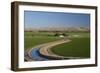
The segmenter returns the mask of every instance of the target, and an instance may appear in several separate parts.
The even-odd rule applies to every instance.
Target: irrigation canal
[[[45,59],[45,61],[49,60],[49,59],[40,55],[39,50],[38,48],[33,48],[30,53],[30,57],[37,61],[44,61]]]

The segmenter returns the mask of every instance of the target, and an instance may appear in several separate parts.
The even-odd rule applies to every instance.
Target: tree
[[[54,36],[59,36],[58,32],[57,34],[56,32]]]

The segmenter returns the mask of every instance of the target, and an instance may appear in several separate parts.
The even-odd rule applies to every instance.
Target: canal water
[[[37,61],[45,61],[49,60],[49,59],[40,55],[39,50],[38,48],[33,48],[30,53],[31,57],[32,58]]]

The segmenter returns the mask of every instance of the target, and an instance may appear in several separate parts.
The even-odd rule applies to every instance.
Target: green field
[[[71,42],[62,44],[55,46],[52,48],[51,47],[51,51],[55,53],[56,54],[68,57],[70,56],[71,57],[86,57],[86,58],[90,57],[90,39],[89,32],[63,32],[66,33],[68,36],[69,34],[69,40],[70,38]],[[62,39],[64,39],[58,36],[54,36],[55,34],[55,32],[25,32],[24,35],[24,42],[25,46],[24,44],[25,50],[26,50],[31,48],[37,45],[49,42],[58,40]],[[67,37],[66,35],[65,37]]]
[[[24,44],[25,50],[28,49],[29,49],[37,45],[45,43],[54,41],[62,39],[62,38],[57,37],[53,36],[55,34],[53,33],[45,33],[43,32],[39,33],[29,32],[25,32],[24,37],[24,42],[25,46]]]
[[[85,37],[86,38],[73,38],[72,37],[71,42],[62,44],[54,47],[50,49],[52,50],[51,51],[55,53],[56,54],[63,56],[70,57],[81,57],[86,58],[90,57],[90,39]]]

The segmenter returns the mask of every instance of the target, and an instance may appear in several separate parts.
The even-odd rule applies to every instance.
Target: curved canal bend
[[[54,46],[65,43],[70,41],[68,38],[67,40],[65,39],[61,40],[56,41],[43,44],[37,46],[32,48],[32,49],[27,52],[25,52],[25,59],[28,61],[43,61],[54,60],[50,58],[48,57],[43,55],[50,55],[49,54],[46,50],[47,49],[53,48],[52,47]],[[40,50],[43,49],[45,48],[46,48],[46,49],[42,51]],[[43,54],[42,56],[41,53]],[[51,48],[49,48],[49,47],[50,47]],[[56,56],[57,56],[57,55],[56,54]]]

